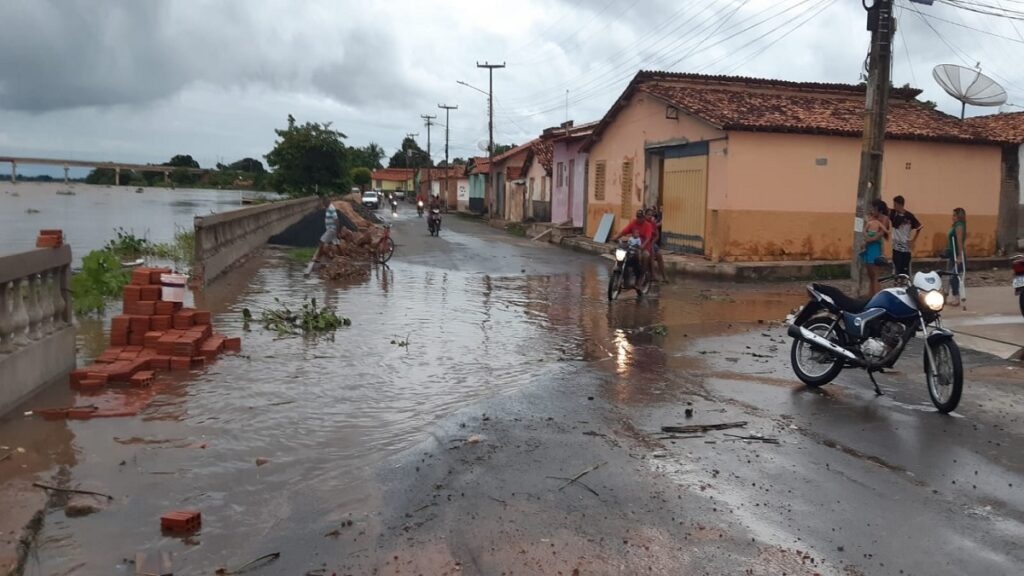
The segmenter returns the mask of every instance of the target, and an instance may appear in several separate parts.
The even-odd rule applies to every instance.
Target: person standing
[[[904,197],[900,195],[893,198],[893,205],[890,218],[892,227],[892,257],[895,273],[909,276],[911,272],[911,261],[914,244],[923,226],[913,213],[906,210]]]
[[[326,254],[330,258],[332,255],[332,247],[340,244],[338,235],[339,225],[339,218],[337,210],[333,203],[328,196],[324,196],[321,200],[322,207],[325,211],[325,231],[320,239],[320,244],[313,261],[319,262],[321,258]]]
[[[865,267],[870,282],[869,297],[875,295],[880,291],[878,261],[882,254],[882,247],[886,231],[878,203],[876,202],[869,207],[868,219],[864,227],[865,237],[860,254],[861,260]]]
[[[966,238],[966,214],[963,208],[959,207],[954,209],[952,217],[952,225],[947,235],[947,248],[946,253],[949,259],[950,270],[953,275],[949,277],[952,297],[949,303],[955,307],[961,304],[961,287],[962,277],[966,270],[965,242]]]

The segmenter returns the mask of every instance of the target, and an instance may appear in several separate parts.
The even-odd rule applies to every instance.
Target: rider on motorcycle
[[[631,234],[639,238],[641,242],[640,259],[640,265],[647,271],[649,279],[653,278],[652,261],[653,245],[656,235],[656,228],[654,223],[647,218],[643,209],[639,209],[636,213],[636,217],[627,224],[612,240],[617,241],[624,235]]]

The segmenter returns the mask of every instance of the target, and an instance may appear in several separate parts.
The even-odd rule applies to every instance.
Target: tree
[[[233,171],[249,173],[263,173],[265,170],[263,163],[257,159],[247,157],[226,165],[218,164],[218,169],[221,170]]]
[[[494,146],[493,155],[496,156],[508,151],[516,147],[516,144],[499,144],[495,143]]]
[[[351,183],[348,166],[348,150],[342,141],[344,134],[331,128],[331,123],[315,123],[307,122],[301,126],[297,125],[293,116],[289,114],[287,129],[274,130],[278,137],[274,147],[265,157],[269,166],[274,170],[273,185],[276,190],[298,195],[315,193],[318,188],[323,192],[347,190]]]
[[[358,186],[363,191],[370,186],[372,178],[372,173],[368,168],[361,166],[351,169],[351,178],[353,185]]]
[[[434,165],[427,152],[420,148],[414,139],[410,137],[406,137],[402,143],[401,149],[390,158],[388,168],[410,168],[433,167]]]
[[[375,170],[383,168],[382,160],[386,157],[386,153],[381,146],[373,142],[371,142],[364,147],[349,148],[350,154],[350,164],[354,167],[365,167],[371,170]]]
[[[172,157],[169,162],[162,164],[165,166],[181,167],[199,169],[200,167],[199,163],[190,156],[192,155],[180,155],[180,154]]]

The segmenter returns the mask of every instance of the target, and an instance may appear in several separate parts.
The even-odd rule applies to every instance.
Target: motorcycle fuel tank
[[[866,307],[867,309],[878,308],[883,309],[896,319],[905,319],[919,314],[916,306],[905,288],[889,288],[881,291],[871,298]]]

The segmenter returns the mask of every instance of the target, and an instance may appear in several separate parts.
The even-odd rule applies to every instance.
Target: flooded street
[[[75,393],[57,384],[0,422],[1,443],[24,446],[34,459],[25,471],[0,468],[0,480],[37,472],[40,479],[113,495],[97,514],[70,519],[59,506],[49,509],[24,574],[135,574],[127,558],[171,552],[175,574],[208,574],[278,551],[282,557],[254,574],[746,573],[751,574],[1008,574],[1024,557],[1013,541],[1024,529],[1024,467],[1018,445],[1024,434],[1017,367],[966,353],[969,385],[959,414],[945,419],[927,408],[918,352],[882,381],[888,395],[877,400],[857,373],[819,391],[808,391],[788,372],[789,343],[777,323],[804,298],[797,286],[726,285],[685,281],[660,287],[639,303],[629,292],[612,305],[604,299],[609,261],[523,240],[450,215],[436,240],[408,208],[394,223],[397,251],[389,269],[375,268],[366,282],[334,283],[302,277],[302,266],[275,249],[246,263],[196,297],[197,305],[213,310],[216,331],[243,336],[243,354],[223,356],[203,372],[158,382],[151,403],[137,417],[51,422],[21,416],[23,410],[70,403]],[[257,325],[243,333],[242,308],[258,313],[279,299],[295,308],[308,295],[353,320],[332,339],[280,338]],[[665,424],[748,421],[741,433],[778,437],[780,445],[735,441],[724,435],[668,440],[656,431]],[[202,530],[187,539],[161,535],[158,516],[174,509],[201,509]],[[82,324],[80,357],[90,359],[105,347],[98,322]]]

